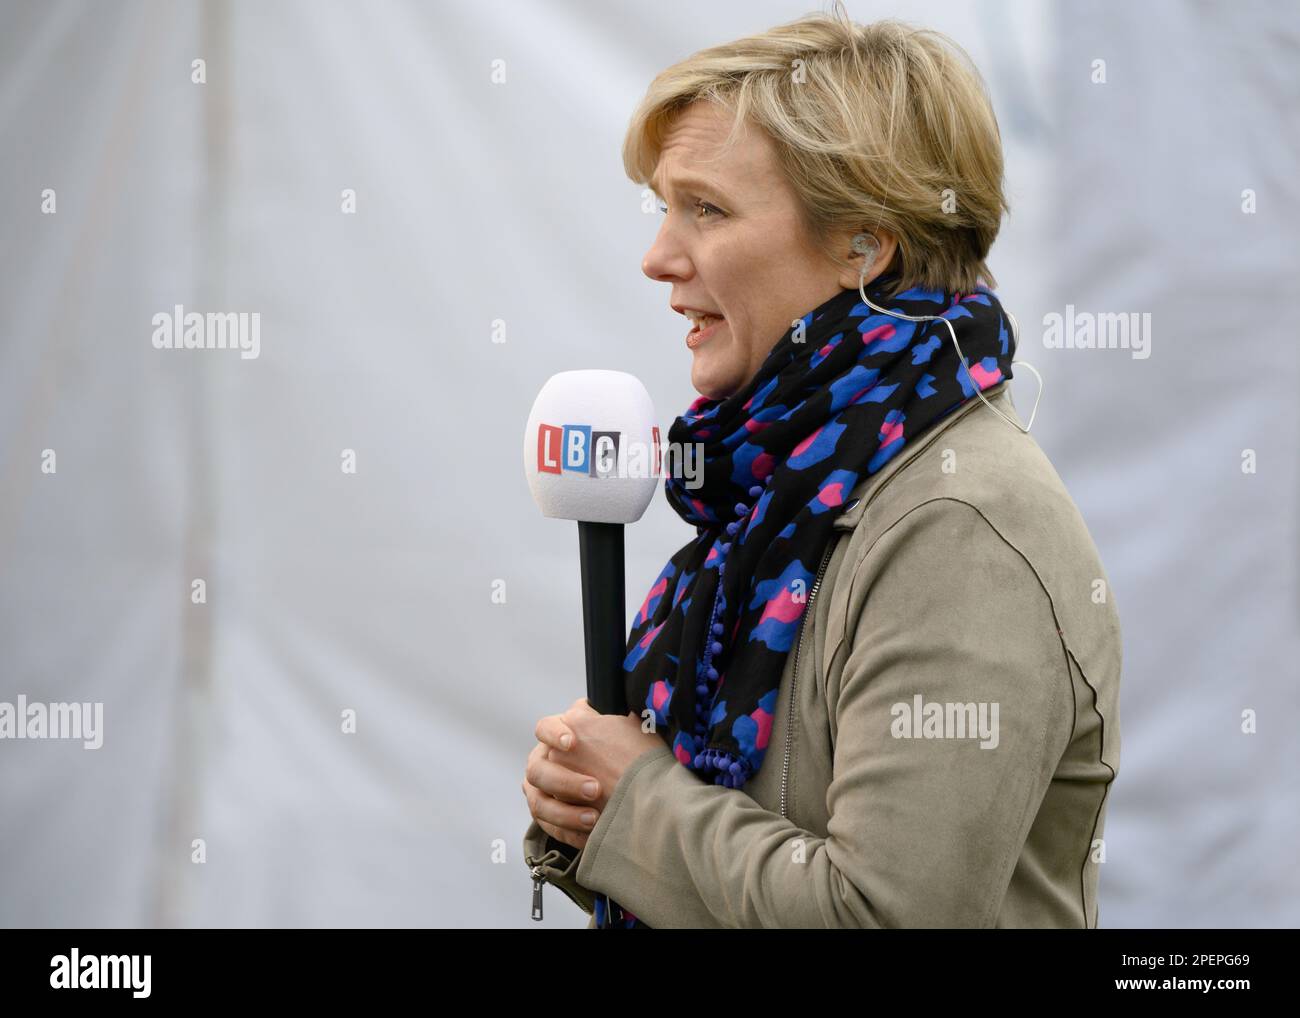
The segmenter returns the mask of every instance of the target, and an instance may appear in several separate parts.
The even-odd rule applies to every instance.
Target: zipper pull
[[[542,875],[540,866],[534,866],[532,871],[533,877],[533,889],[531,918],[537,922],[543,919],[542,903],[542,892],[543,884],[546,878]]]

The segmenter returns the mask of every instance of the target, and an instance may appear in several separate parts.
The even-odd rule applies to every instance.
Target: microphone
[[[661,469],[660,437],[651,398],[638,378],[621,371],[591,369],[561,372],[552,376],[538,394],[527,421],[524,438],[524,469],[532,497],[546,517],[578,522],[588,703],[601,714],[628,714],[622,668],[627,642],[624,570],[624,524],[638,521],[655,493]]]

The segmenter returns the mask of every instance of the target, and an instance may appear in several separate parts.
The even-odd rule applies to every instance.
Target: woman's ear
[[[841,270],[839,281],[843,289],[857,288],[860,282],[870,282],[885,271],[893,262],[898,246],[896,237],[884,230],[877,229],[872,231],[861,230],[843,234],[842,240],[844,252],[848,256],[849,267]],[[855,250],[852,239],[860,233],[865,233],[875,241],[875,252],[873,257],[870,244],[867,249],[868,266],[865,275],[860,276],[864,255]]]

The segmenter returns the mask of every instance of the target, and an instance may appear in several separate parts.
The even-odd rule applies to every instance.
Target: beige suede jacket
[[[676,761],[667,745],[646,751],[623,773],[581,852],[554,840],[532,820],[523,843],[537,917],[544,883],[551,882],[591,914],[596,891],[607,894],[654,928],[1095,927],[1106,801],[1119,767],[1121,636],[1114,595],[1086,525],[1058,475],[1038,445],[975,399],[906,444],[895,458],[856,487],[843,506],[783,673],[768,753],[761,770],[739,791],[705,783]],[[985,392],[993,406],[1020,422],[1005,381]]]

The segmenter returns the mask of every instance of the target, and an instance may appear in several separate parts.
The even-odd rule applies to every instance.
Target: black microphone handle
[[[628,714],[623,667],[627,640],[625,606],[624,557],[624,524],[578,521],[579,533],[586,668],[587,698],[593,709],[602,714]]]

